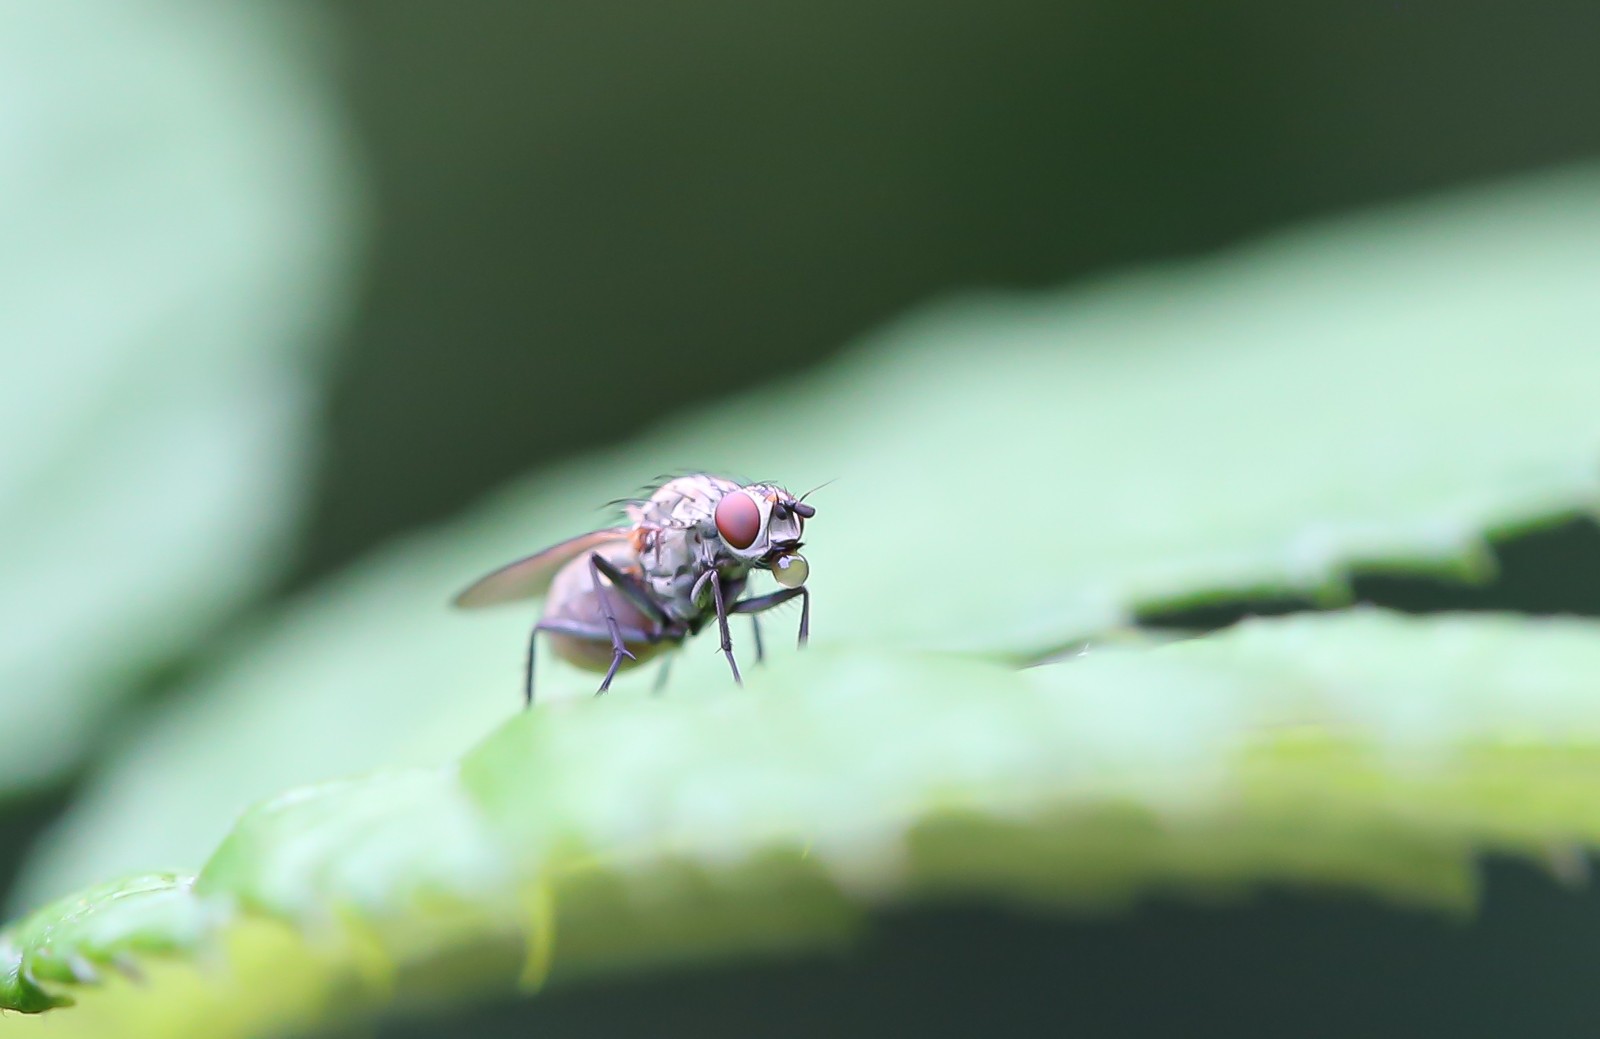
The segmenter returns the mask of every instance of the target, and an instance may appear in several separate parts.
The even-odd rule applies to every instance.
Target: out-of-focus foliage
[[[15,1008],[78,998],[80,1007],[29,1021],[56,1036],[245,1037],[288,1025],[333,1025],[393,1003],[541,985],[617,966],[840,941],[865,905],[920,895],[981,891],[1026,903],[1115,904],[1152,889],[1238,890],[1266,880],[1352,887],[1448,907],[1469,906],[1475,892],[1474,855],[1488,849],[1541,857],[1600,840],[1599,624],[1485,615],[1422,619],[1362,611],[1258,621],[1177,645],[1094,651],[1072,662],[1020,671],[981,658],[833,647],[758,673],[749,688],[667,700],[627,697],[519,715],[454,766],[393,772],[296,791],[250,811],[197,877],[143,877],[46,908],[0,937],[0,998]]]
[[[1484,575],[1493,567],[1484,537],[1595,504],[1600,438],[1591,392],[1599,383],[1600,179],[1582,171],[1304,231],[1203,263],[1140,274],[1064,294],[948,303],[907,319],[815,377],[689,415],[630,446],[541,476],[456,526],[382,552],[268,620],[250,643],[167,705],[89,783],[80,802],[31,863],[18,908],[116,872],[187,866],[202,857],[245,805],[293,785],[382,766],[444,762],[517,706],[528,608],[451,616],[445,600],[479,571],[605,520],[594,504],[628,493],[645,477],[688,460],[804,487],[831,478],[808,530],[817,644],[965,651],[1007,661],[1037,656],[1125,624],[1134,610],[1237,592],[1298,590],[1334,596],[1352,565]],[[726,681],[714,645],[702,639],[683,653],[674,702]],[[540,692],[551,699],[592,689],[593,678],[549,665]],[[638,696],[652,679],[648,672],[619,682],[617,697]]]
[[[1600,5],[1471,10],[1440,0],[1395,5],[931,3],[603,8],[358,1],[329,7],[152,0],[15,13],[0,50],[0,355],[0,621],[0,799],[35,791],[0,821],[0,888],[96,734],[128,690],[178,691],[85,783],[89,799],[35,860],[18,907],[123,870],[180,867],[86,889],[0,934],[0,1002],[31,1010],[83,996],[79,1009],[0,1025],[97,1036],[275,1034],[302,1023],[322,1032],[397,1003],[511,990],[641,962],[836,942],[876,903],[923,927],[919,895],[1118,906],[1175,887],[1210,898],[1264,880],[1345,919],[1329,885],[1438,908],[1470,904],[1481,850],[1533,857],[1570,880],[1594,838],[1593,625],[1502,617],[1409,622],[1381,613],[1263,623],[1175,647],[1104,636],[1144,609],[1209,626],[1258,594],[1336,604],[1349,594],[1405,606],[1600,610],[1592,572],[1525,563],[1555,543],[1600,551],[1592,522],[1518,540],[1498,581],[1489,540],[1595,504],[1595,171],[1322,229],[1208,262],[1039,298],[975,297],[918,313],[826,371],[815,367],[860,329],[953,286],[1051,284],[1133,260],[1196,254],[1303,215],[1595,154]],[[594,705],[591,678],[547,667],[539,713],[509,722],[531,609],[446,618],[442,600],[483,567],[604,518],[590,508],[667,467],[728,465],[819,493],[817,650],[776,660],[739,693],[708,639],[692,646],[665,701],[644,698],[648,672]],[[943,923],[933,938],[965,944],[932,973],[902,960],[891,969],[981,1016],[1063,1008],[1085,1028],[1084,992],[1120,969],[1094,936],[1151,936],[1145,906],[1102,928],[1017,915],[1000,957]],[[1348,932],[1368,976],[1295,955],[1298,986],[1240,969],[1241,1011],[1331,1023],[1303,993],[1321,983],[1420,1007],[1430,972],[1467,1036],[1486,1024],[1505,955],[1463,973],[1444,955],[1383,996],[1384,965],[1406,956],[1369,925]],[[1260,921],[1304,952],[1320,943],[1272,898],[1225,914],[1229,933],[1187,962],[1168,921],[1153,926],[1170,965],[1122,970],[1219,1007],[1236,955],[1272,960]],[[355,123],[382,219],[337,373],[311,352],[342,296],[350,195],[336,122]],[[304,587],[385,535],[449,515],[489,484],[591,444],[641,441],[547,472],[451,529],[382,552],[320,588]],[[1504,943],[1503,919],[1551,958],[1583,959],[1586,898],[1561,907],[1564,939],[1499,883],[1481,924],[1439,940]],[[1508,1003],[1544,1022],[1595,1016],[1564,964]],[[662,1030],[630,979],[527,1007],[628,1006],[619,1035]],[[305,413],[324,396],[315,505],[285,573],[279,545],[304,496]],[[273,575],[302,594],[218,648],[202,639]],[[881,932],[864,955],[833,965],[861,1004],[895,1005],[872,981]],[[711,984],[716,1013],[774,1015],[759,986]],[[1020,961],[1051,980],[1035,1000],[998,996]],[[1089,658],[1028,673],[1012,667],[1087,638]],[[383,765],[382,773],[298,789],[236,814],[284,786]],[[1177,998],[1157,1035],[1194,1024]]]
[[[329,7],[345,29],[350,101],[371,154],[383,216],[365,303],[338,391],[305,568],[344,563],[385,536],[454,515],[487,487],[594,446],[637,437],[669,413],[698,408],[758,382],[790,377],[914,304],[968,286],[1047,286],[1136,262],[1207,252],[1306,218],[1600,154],[1599,3],[1541,0],[1511,6],[1443,0],[1231,0],[1110,3],[1081,0],[826,0],[801,6],[725,1],[633,5],[622,18],[612,6],[347,0]]]
[[[305,497],[310,412],[319,395],[318,351],[343,292],[350,255],[353,193],[306,12],[272,4],[99,3],[9,5],[0,37],[0,580],[0,799],[60,775],[77,762],[107,709],[151,668],[190,648],[195,637],[282,567],[287,532]]]

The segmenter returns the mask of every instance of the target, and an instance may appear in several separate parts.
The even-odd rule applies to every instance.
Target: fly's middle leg
[[[542,631],[588,641],[610,641],[613,655],[610,665],[595,695],[605,693],[621,665],[622,659],[635,659],[634,654],[626,649],[626,643],[641,645],[681,641],[683,634],[681,628],[674,627],[651,631],[621,625],[614,622],[605,625],[555,619],[544,619],[536,626],[535,633]]]
[[[661,695],[667,683],[673,658],[676,654],[672,651],[663,654],[652,688],[652,695]]]
[[[621,589],[618,579],[625,577],[596,553],[590,555],[589,564],[591,578],[611,642],[613,657],[610,665],[597,691],[597,695],[606,691],[620,666],[623,659],[636,659],[633,653],[627,649],[612,601],[601,579],[603,571],[611,571],[604,576],[613,579],[612,587]]]
[[[638,578],[620,569],[596,552],[591,555],[591,570],[598,570],[625,598],[642,612],[663,626],[671,625],[672,619]]]

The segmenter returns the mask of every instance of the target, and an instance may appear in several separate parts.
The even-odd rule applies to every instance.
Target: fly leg
[[[750,618],[754,644],[756,661],[759,665],[764,662],[764,649],[759,620],[756,615],[751,614]]]
[[[666,686],[674,654],[669,652],[662,655],[662,661],[657,673],[655,681],[652,687],[652,695],[660,695]]]
[[[602,574],[612,580],[612,585],[632,601],[636,592],[643,591],[628,583],[632,580],[596,553],[592,553],[589,560],[589,568],[594,589],[605,621],[613,652],[612,661],[596,694],[606,692],[623,659],[636,659],[633,653],[628,650],[610,598],[602,581]],[[660,612],[659,607],[651,602],[645,612]],[[649,597],[642,596],[647,602]]]
[[[534,688],[535,656],[537,637],[542,625],[536,624],[530,633],[527,653],[524,691],[525,695],[525,710],[532,707],[534,699]]]
[[[658,623],[668,627],[672,624],[672,620],[642,582],[636,577],[618,568],[608,560],[596,553],[591,556],[591,569],[596,569],[635,606]]]
[[[721,648],[729,664],[736,685],[742,685],[742,680],[734,657],[728,619],[728,608],[725,602],[720,574],[713,569],[710,573],[710,585],[712,590],[718,623]]]
[[[798,596],[802,602],[802,606],[798,640],[798,646],[805,647],[809,637],[809,591],[804,585],[742,600],[733,604],[730,612],[750,614],[755,621],[754,615],[783,604]]]
[[[708,569],[697,579],[690,593],[691,601],[698,601],[701,593],[708,584],[712,590],[715,612],[718,623],[720,638],[720,646],[729,663],[736,685],[742,685],[742,679],[733,654],[731,637],[728,620],[729,611],[723,591],[721,574],[715,569]]]
[[[609,616],[605,625],[559,620],[541,620],[535,631],[545,631],[591,641],[611,640],[613,655],[611,663],[595,695],[606,692],[624,658],[634,658],[633,654],[627,651],[624,643],[646,644],[682,640],[681,629],[668,628],[649,631],[620,625]]]

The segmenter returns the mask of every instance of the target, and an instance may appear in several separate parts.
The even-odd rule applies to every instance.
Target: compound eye
[[[741,491],[735,491],[724,496],[717,504],[714,515],[716,526],[723,539],[732,547],[738,550],[747,549],[755,543],[761,531],[761,514],[759,508],[751,497]]]

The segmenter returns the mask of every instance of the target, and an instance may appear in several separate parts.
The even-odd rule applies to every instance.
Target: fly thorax
[[[694,529],[707,522],[712,515],[717,501],[723,496],[738,488],[738,483],[707,474],[698,474],[669,480],[654,491],[649,499],[641,505],[640,514],[643,522],[654,527],[681,529]]]

